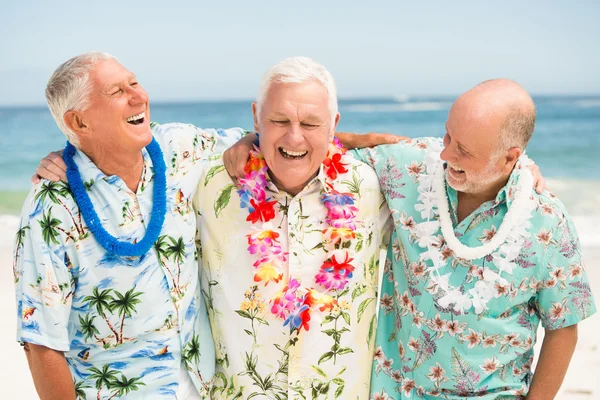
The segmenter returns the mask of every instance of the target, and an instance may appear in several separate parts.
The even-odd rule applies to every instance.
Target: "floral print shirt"
[[[325,208],[320,200],[325,184],[322,166],[318,175],[295,197],[281,191],[269,180],[266,188],[267,196],[276,201],[271,229],[280,235],[278,239],[283,250],[288,253],[282,269],[283,277],[275,281],[263,281],[254,275],[256,257],[248,252],[249,237],[255,228],[247,219],[249,210],[240,208],[240,196],[225,169],[221,158],[215,159],[205,170],[194,204],[199,216],[198,224],[202,246],[202,292],[205,297],[216,347],[217,363],[215,380],[212,391],[213,399],[364,399],[368,397],[375,332],[379,260],[386,230],[391,229],[391,218],[380,191],[376,176],[370,167],[350,157],[348,171],[335,180],[334,189],[341,193],[353,193],[358,208],[356,237],[349,246],[354,256],[354,270],[345,289],[337,291],[333,286],[328,290],[315,284],[315,276],[319,271],[326,255],[323,232],[328,226]],[[290,317],[286,324],[276,314],[282,310],[270,300],[282,292],[291,275],[305,287],[314,287],[323,302],[311,313],[308,330],[296,329],[306,321]],[[335,299],[336,305],[327,304],[324,298]]]
[[[108,398],[175,399],[180,377],[180,368],[186,368],[194,384],[204,398],[208,397],[208,388],[214,373],[214,346],[198,281],[198,265],[195,240],[196,220],[191,204],[206,157],[216,151],[222,151],[241,137],[242,130],[202,130],[183,123],[154,126],[153,133],[163,152],[167,168],[167,209],[164,226],[152,250],[140,257],[120,257],[104,250],[89,231],[66,184],[43,181],[34,186],[25,202],[17,235],[14,258],[14,276],[18,309],[17,339],[64,352],[74,381],[78,398]],[[83,152],[77,151],[74,157],[87,191],[105,229],[120,240],[132,242],[143,237],[151,217],[154,175],[150,156],[143,149],[143,172],[136,193],[132,192],[119,177],[104,175]]]
[[[536,207],[531,219],[530,235],[515,261],[516,265],[506,285],[496,285],[497,297],[491,299],[485,312],[478,315],[472,307],[463,313],[455,311],[452,306],[444,308],[438,302],[442,295],[430,278],[427,268],[432,260],[420,261],[423,248],[419,246],[415,226],[425,220],[415,208],[418,203],[418,184],[424,173],[423,160],[437,139],[421,139],[406,143],[378,147],[357,153],[375,168],[394,220],[394,228],[383,277],[373,374],[371,384],[371,399],[441,398],[446,399],[480,398],[484,399],[513,398],[526,395],[531,381],[531,367],[537,328],[540,321],[545,329],[555,330],[575,324],[593,314],[596,310],[584,268],[579,240],[573,224],[560,201],[547,191],[541,195],[535,194]],[[513,201],[518,174],[513,173],[508,182],[493,201],[486,202],[460,223],[456,223],[457,193],[446,184],[455,233],[461,243],[473,247],[481,246],[494,236]],[[450,284],[466,293],[483,277],[484,267],[498,272],[491,256],[469,261],[456,258],[440,234],[438,241],[446,265],[441,268],[440,275],[450,274]]]

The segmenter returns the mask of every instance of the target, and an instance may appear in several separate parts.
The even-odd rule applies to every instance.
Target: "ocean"
[[[600,157],[600,97],[536,97],[537,117],[535,132],[527,150],[528,154],[540,167],[545,177],[549,178],[550,187],[563,201],[572,215],[600,215],[600,170],[596,163]],[[18,215],[23,200],[30,187],[29,180],[41,158],[50,151],[64,147],[65,138],[56,126],[50,113],[45,106],[29,107],[0,108],[0,215]],[[337,130],[356,132],[387,132],[410,137],[433,136],[443,137],[448,110],[455,98],[449,97],[420,97],[416,98],[389,98],[340,100],[341,120]],[[207,128],[224,128],[238,126],[252,130],[252,116],[249,101],[202,102],[171,104],[152,103],[151,108],[151,119],[159,123],[174,122],[184,122]]]

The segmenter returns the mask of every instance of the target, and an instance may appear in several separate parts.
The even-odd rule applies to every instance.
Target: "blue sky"
[[[112,53],[137,75],[155,101],[254,98],[261,76],[268,67],[283,58],[295,55],[309,56],[325,65],[336,79],[341,97],[457,94],[484,80],[495,77],[508,77],[518,81],[534,94],[600,94],[600,44],[600,2],[596,1],[454,1],[378,1],[366,2],[327,0],[305,0],[288,4],[281,1],[111,1],[0,1],[0,105],[44,104],[43,90],[48,77],[59,64],[74,55],[91,50],[100,50]]]

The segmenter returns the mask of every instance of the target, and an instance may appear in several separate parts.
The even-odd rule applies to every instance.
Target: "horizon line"
[[[378,95],[356,96],[344,96],[338,97],[338,101],[342,102],[349,101],[374,101],[393,101],[399,103],[409,102],[413,100],[429,101],[436,100],[450,100],[455,99],[461,94],[441,94],[435,95],[429,94],[415,95],[412,94],[408,95]],[[254,98],[236,97],[226,98],[228,97],[216,97],[214,98],[193,98],[171,99],[161,99],[151,102],[152,105],[173,105],[194,104],[217,103],[243,103],[256,101]],[[556,98],[569,99],[600,98],[600,92],[598,93],[567,93],[545,94],[531,94],[532,98],[543,99]],[[30,102],[4,103],[0,102],[0,109],[25,108],[47,108],[47,103]]]

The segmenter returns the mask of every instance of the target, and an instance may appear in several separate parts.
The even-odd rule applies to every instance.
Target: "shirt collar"
[[[311,189],[313,185],[320,183],[321,187],[326,191],[330,191],[326,183],[326,176],[322,163],[316,176],[310,180],[302,190],[295,196],[289,196],[293,197],[300,196],[306,191]],[[280,191],[272,181],[267,174],[267,188],[271,191],[275,193],[281,193]]]
[[[514,168],[510,175],[506,185],[500,190],[493,201],[493,207],[497,206],[504,202],[506,203],[507,207],[510,207],[514,199],[517,185],[519,177],[519,168]],[[452,209],[456,212],[458,201],[457,191],[453,189],[450,185],[446,184],[446,189],[449,201]]]
[[[124,183],[117,175],[108,176],[102,172],[84,152],[78,149],[76,149],[73,159],[78,168],[82,182],[96,181],[101,179],[111,184],[121,187],[125,187]],[[144,184],[145,185],[152,180],[153,174],[152,161],[145,147],[142,150],[143,162],[143,166],[140,185]]]

